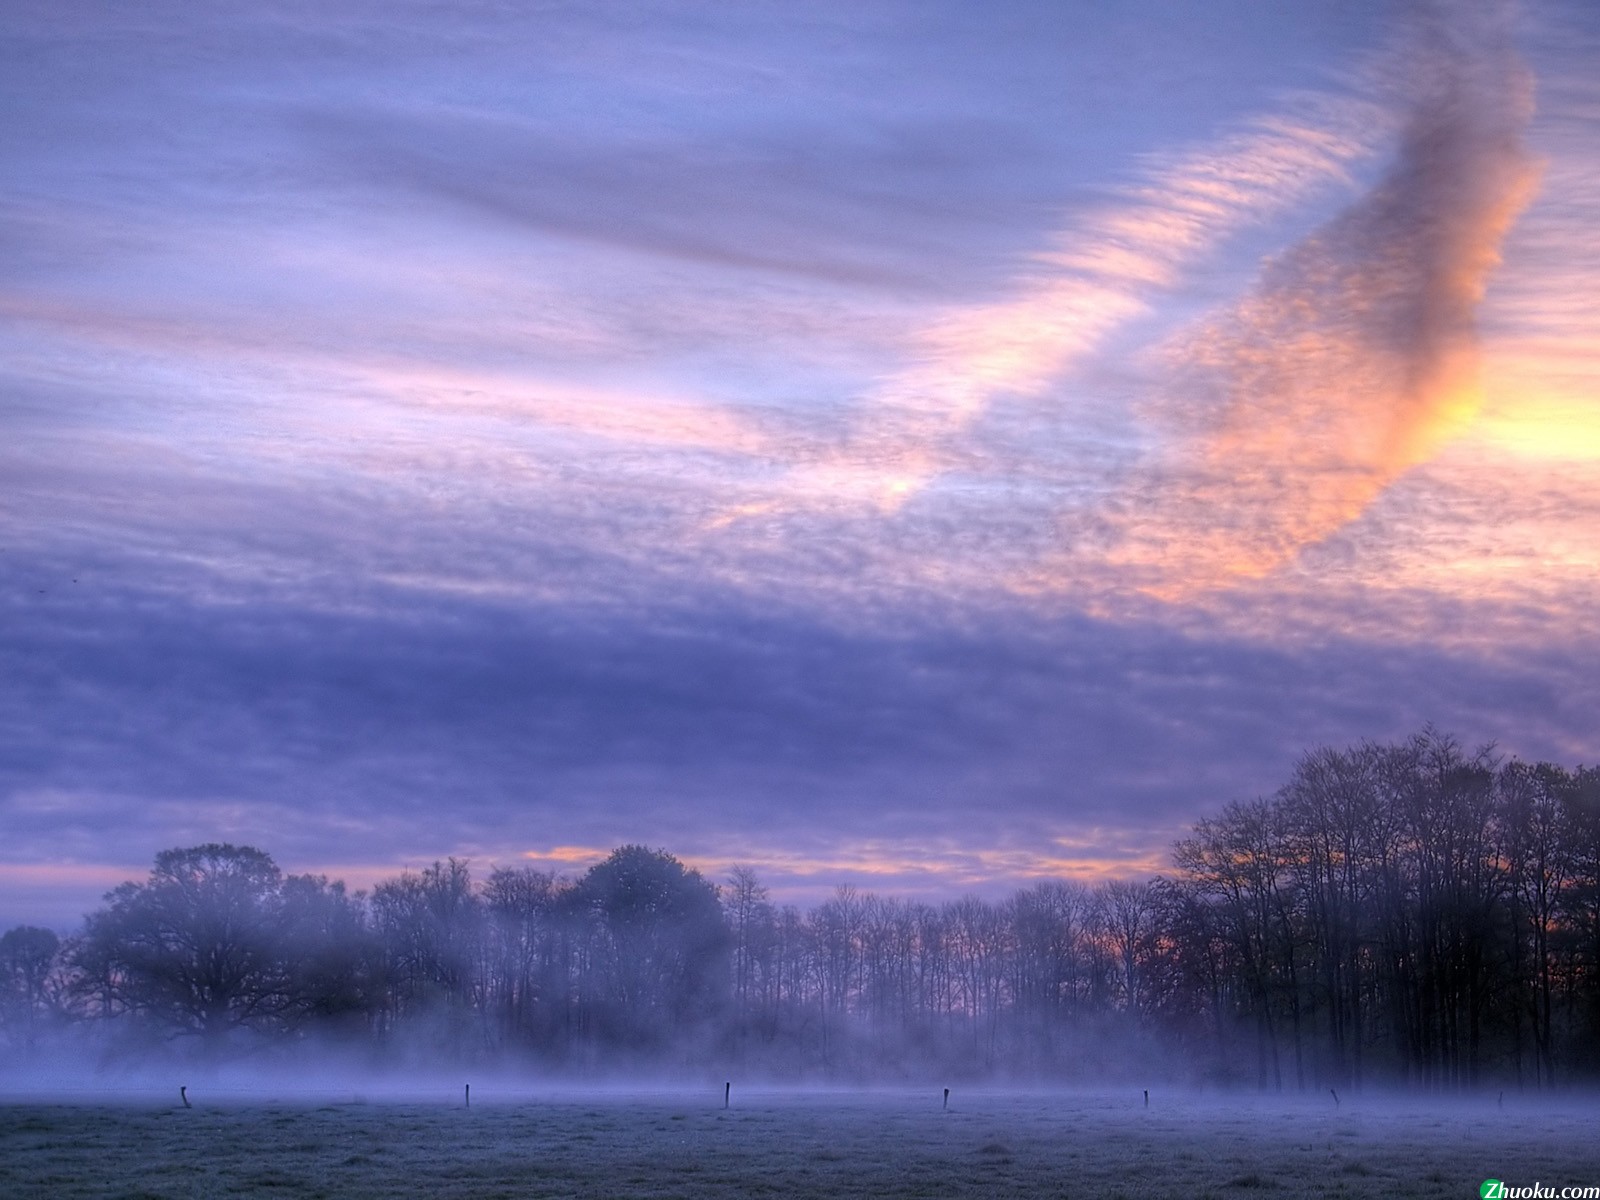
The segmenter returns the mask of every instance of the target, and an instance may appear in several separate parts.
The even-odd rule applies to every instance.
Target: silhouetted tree
[[[107,895],[108,907],[88,917],[85,934],[75,952],[114,1006],[147,1019],[165,1034],[197,1036],[208,1055],[218,1055],[236,1032],[281,1029],[295,1004],[283,952],[279,871],[268,854],[253,848],[213,843],[159,853],[146,883],[125,883]]]
[[[164,852],[147,882],[123,884],[64,948],[43,930],[16,929],[0,940],[0,1017],[10,1046],[24,1045],[43,1013],[68,1009],[79,1018],[128,1018],[218,1049],[251,1033],[291,1034],[323,1021],[385,1037],[398,1022],[415,1022],[405,1041],[460,1057],[514,1050],[567,1066],[624,1057],[659,1063],[687,1052],[737,1056],[746,1066],[854,1075],[1022,1073],[1091,1079],[1121,1066],[1286,1087],[1356,1086],[1381,1079],[1451,1089],[1497,1080],[1547,1088],[1600,1074],[1600,769],[1502,763],[1429,728],[1404,742],[1310,751],[1275,795],[1225,805],[1174,846],[1172,875],[1145,882],[1039,883],[998,904],[972,895],[938,905],[842,889],[809,911],[773,905],[754,871],[736,867],[724,894],[666,852],[624,845],[573,884],[529,868],[494,870],[480,888],[456,858],[379,883],[369,901],[321,878],[283,877],[263,852],[218,844]],[[57,995],[63,964],[70,970],[71,992]]]
[[[50,1017],[54,1007],[51,984],[60,942],[56,934],[47,929],[24,925],[13,928],[0,937],[0,1027],[13,1050],[27,1054],[35,1048],[41,1028]]]
[[[480,1021],[486,984],[482,960],[485,951],[483,903],[474,889],[468,863],[454,858],[434,863],[419,873],[408,872],[375,885],[370,903],[374,928],[383,950],[383,969],[389,1023],[410,1022],[410,1040],[422,1045],[421,1032],[425,1026],[435,1043],[434,1051],[459,1056],[489,1041]]]
[[[587,920],[593,938],[591,975],[587,996],[598,1032],[604,1039],[643,1049],[665,1046],[671,1039],[720,1016],[727,998],[729,939],[716,888],[668,853],[633,845],[621,847],[586,873],[569,894],[570,905]]]
[[[768,899],[768,891],[747,866],[735,866],[721,898],[730,939],[732,1000],[736,1022],[734,1034],[742,1039],[758,1029],[768,1039],[775,1033],[774,1027],[776,992],[773,965],[775,942],[775,911]]]
[[[283,878],[276,901],[286,1015],[299,1025],[311,1024],[353,1032],[365,1027],[371,1014],[381,1006],[382,948],[369,926],[361,897],[348,894],[343,883],[316,876],[290,876]]]
[[[501,1039],[521,1047],[551,1049],[563,1032],[570,1001],[566,947],[566,931],[560,917],[567,885],[550,873],[523,867],[494,869],[484,885],[482,896],[486,917],[488,1000],[496,1015],[496,1024]]]

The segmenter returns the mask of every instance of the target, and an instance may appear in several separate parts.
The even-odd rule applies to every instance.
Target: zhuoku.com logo
[[[1600,1186],[1572,1187],[1556,1187],[1535,1183],[1531,1185],[1510,1186],[1500,1179],[1486,1179],[1480,1186],[1480,1200],[1600,1200]]]

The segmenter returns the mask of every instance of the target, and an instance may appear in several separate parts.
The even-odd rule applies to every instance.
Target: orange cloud
[[[1429,459],[1474,418],[1481,402],[1475,315],[1509,227],[1534,193],[1539,172],[1520,139],[1531,114],[1530,77],[1502,40],[1463,46],[1436,29],[1429,71],[1402,135],[1397,161],[1383,181],[1358,204],[1269,265],[1255,291],[1235,307],[1201,324],[1171,349],[1168,403],[1190,432],[1177,457],[1142,478],[1114,561],[1140,586],[1168,599],[1265,575],[1362,514],[1403,472]]]
[[[724,880],[736,865],[750,866],[779,899],[801,899],[824,894],[842,882],[896,893],[927,893],[945,900],[960,888],[990,886],[998,881],[1015,887],[1046,878],[1072,878],[1091,883],[1104,879],[1148,876],[1168,868],[1165,840],[1136,831],[1093,829],[1078,835],[1048,839],[1036,849],[960,845],[949,841],[860,841],[804,852],[772,845],[744,844],[736,849],[677,855],[683,862],[714,882]],[[558,846],[521,852],[521,859],[542,868],[578,874],[606,858],[610,849],[585,846]]]
[[[1383,120],[1366,105],[1320,101],[1303,118],[1272,117],[1151,172],[1113,207],[1084,215],[1056,231],[1015,282],[1008,300],[948,311],[912,339],[909,365],[866,397],[860,423],[846,448],[796,470],[780,485],[781,498],[745,507],[712,523],[719,528],[737,517],[795,508],[895,510],[947,468],[954,439],[1000,396],[1039,396],[1120,327],[1144,313],[1154,292],[1174,285],[1230,233],[1304,199],[1329,182],[1345,178],[1346,164],[1369,153]]]
[[[741,846],[737,853],[684,856],[684,861],[714,880],[722,878],[737,864],[749,865],[779,893],[804,893],[846,882],[901,891],[928,891],[947,898],[956,888],[992,885],[996,880],[1016,887],[1041,878],[1076,878],[1090,883],[1102,879],[1146,876],[1167,869],[1167,852],[1164,840],[1133,831],[1094,829],[1080,835],[1048,839],[1035,849],[961,844],[946,840],[924,841],[873,840],[847,843],[822,851],[800,853],[772,846]]]
[[[530,863],[555,868],[587,868],[605,860],[611,852],[609,848],[564,845],[552,847],[546,850],[530,850],[522,852],[521,857]]]

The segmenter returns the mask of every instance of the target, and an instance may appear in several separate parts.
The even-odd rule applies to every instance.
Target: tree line
[[[1297,1089],[1396,1082],[1424,1087],[1559,1086],[1600,1076],[1600,770],[1498,760],[1430,729],[1404,742],[1312,751],[1274,795],[1230,804],[1176,843],[1170,872],[1145,881],[1043,880],[997,903],[970,896],[937,905],[843,888],[810,910],[775,904],[753,870],[738,866],[720,887],[663,851],[625,845],[575,880],[522,865],[476,877],[456,858],[353,892],[320,876],[286,875],[258,849],[215,844],[163,851],[146,881],[122,884],[71,938],[23,925],[0,938],[0,1029],[16,1062],[67,1037],[88,1038],[108,1059],[185,1046],[206,1057],[286,1052],[336,1039],[377,1061],[495,1062],[561,1072],[648,1068],[843,1078],[990,1077],[1080,1081],[1135,1074]]]

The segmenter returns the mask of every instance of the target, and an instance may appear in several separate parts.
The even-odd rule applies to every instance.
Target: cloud
[[[6,577],[19,583],[0,644],[0,800],[10,861],[102,864],[110,851],[139,862],[165,846],[221,838],[262,843],[293,868],[425,861],[448,852],[511,862],[524,853],[643,840],[707,862],[750,861],[791,877],[899,879],[957,887],[988,872],[1000,885],[1044,869],[1093,871],[1150,861],[1193,814],[1274,787],[1305,745],[1405,733],[1431,718],[1471,739],[1497,738],[1533,758],[1587,737],[1600,645],[1576,639],[1562,658],[1507,662],[1336,638],[1293,649],[1270,649],[1244,636],[992,609],[970,624],[897,612],[847,628],[820,615],[777,611],[719,588],[645,577],[626,607],[398,587],[342,575],[339,595],[324,584],[306,591],[276,576],[219,577],[235,539],[222,533],[156,587],[146,560],[106,549],[62,557],[6,549]],[[585,596],[616,589],[607,573],[636,571],[589,549]]]
[[[1040,398],[1121,327],[1146,313],[1152,296],[1176,287],[1185,271],[1203,261],[1231,234],[1292,207],[1333,182],[1345,179],[1348,164],[1370,153],[1382,122],[1368,104],[1306,94],[1284,115],[1261,118],[1211,144],[1161,161],[1105,207],[1078,215],[1053,232],[1001,301],[950,309],[912,337],[908,365],[863,398],[853,433],[844,448],[802,468],[778,484],[779,498],[753,503],[730,515],[739,517],[811,506],[893,511],[953,463],[953,444],[998,398]]]
[[[1251,295],[1182,336],[1168,351],[1170,421],[1189,432],[1169,459],[1139,480],[1114,561],[1147,589],[1172,598],[1265,575],[1353,520],[1407,470],[1428,460],[1475,417],[1481,400],[1476,314],[1509,227],[1534,193],[1539,170],[1522,143],[1532,108],[1530,76],[1511,47],[1504,16],[1454,9],[1418,19],[1411,83],[1414,92],[1393,166],[1370,193],[1329,224],[1268,264]]]
[[[1592,88],[1574,100],[1564,146],[1537,144],[1569,208],[1517,228],[1518,305],[1475,305],[1519,171],[1520,72],[1493,30],[1431,31],[1395,169],[1367,196],[1267,269],[1254,293],[1153,355],[1136,355],[1242,276],[1240,255],[1289,243],[1370,178],[1397,125],[1366,74],[1283,99],[1310,66],[1361,67],[1372,10],[1350,5],[1201,8],[1176,1],[1153,8],[1045,5],[1003,23],[964,7],[843,5],[827,20],[721,8],[537,13],[273,5],[197,19],[41,15],[5,62],[41,112],[0,132],[14,184],[0,201],[3,336],[0,681],[0,858],[52,866],[0,876],[0,899],[82,888],[169,845],[224,837],[266,844],[289,866],[360,878],[448,853],[572,866],[624,839],[657,843],[711,868],[745,860],[795,888],[844,882],[935,891],[1147,863],[1193,815],[1273,786],[1305,745],[1408,733],[1426,720],[1536,756],[1594,757],[1593,472],[1565,433],[1535,433],[1592,397],[1591,268],[1550,275],[1550,265],[1591,258]],[[1500,409],[1477,450],[1524,454],[1491,490],[1462,445],[1414,470],[1464,409],[1450,395],[1483,317],[1492,384],[1511,396],[1545,363],[1540,408]],[[1292,552],[1296,569],[1183,606],[1120,590],[1098,617],[1081,615],[1092,588],[1228,581]],[[1528,576],[1530,592],[1486,600],[1465,581],[1490,558]],[[1344,509],[1346,475],[1381,489],[1361,520],[1318,536]],[[1171,434],[1182,448],[1130,476],[1126,464]],[[1137,395],[1157,375],[1165,404]]]

